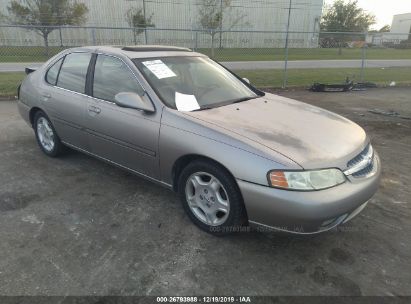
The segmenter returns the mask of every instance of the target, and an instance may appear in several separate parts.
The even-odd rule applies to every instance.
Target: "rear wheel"
[[[194,161],[184,168],[179,179],[179,194],[185,210],[192,221],[203,230],[213,234],[220,235],[238,231],[247,223],[246,214],[241,195],[237,186],[230,174],[223,168],[211,162],[205,161]]]
[[[46,114],[42,111],[38,111],[34,117],[34,121],[33,125],[37,141],[42,151],[47,155],[51,157],[56,157],[62,153],[64,147],[59,138],[55,130]]]

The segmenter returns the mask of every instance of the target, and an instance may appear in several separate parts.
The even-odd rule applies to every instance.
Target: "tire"
[[[179,177],[178,188],[180,199],[187,214],[196,226],[207,232],[214,235],[224,235],[236,232],[242,231],[247,224],[247,217],[246,212],[240,191],[235,181],[229,173],[222,167],[210,161],[198,160],[190,163],[183,169]]]
[[[37,142],[42,151],[49,157],[56,157],[62,154],[64,147],[53,126],[50,120],[47,116],[43,111],[39,111],[35,113],[33,121],[33,126]]]

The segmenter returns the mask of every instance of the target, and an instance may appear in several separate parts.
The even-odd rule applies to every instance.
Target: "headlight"
[[[329,188],[343,183],[346,181],[346,177],[344,175],[340,170],[336,169],[322,169],[324,170],[302,171],[279,171],[275,170],[268,173],[268,180],[269,184],[273,187],[285,189],[290,190],[309,191],[318,190]]]

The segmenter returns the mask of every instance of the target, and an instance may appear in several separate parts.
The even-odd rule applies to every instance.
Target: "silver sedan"
[[[184,48],[155,46],[134,47],[85,47],[66,50],[51,59],[37,70],[26,68],[27,76],[19,89],[19,110],[22,116],[33,128],[40,148],[47,156],[56,157],[69,147],[103,160],[178,192],[185,210],[193,222],[202,229],[213,234],[222,234],[242,230],[250,224],[295,233],[308,234],[326,231],[350,220],[360,212],[377,190],[381,171],[379,158],[363,129],[356,124],[334,113],[297,101],[260,91],[222,66],[203,55]]]

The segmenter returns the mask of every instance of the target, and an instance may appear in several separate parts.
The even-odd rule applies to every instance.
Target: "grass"
[[[257,49],[253,48],[249,49],[245,48],[240,49],[215,49],[215,59],[219,61],[282,61],[285,57],[285,51],[281,48],[263,48]],[[289,60],[337,60],[362,59],[362,49],[357,48],[347,49],[343,49],[341,55],[338,54],[338,48],[315,48],[305,49],[300,48],[296,49],[289,49]],[[366,56],[367,59],[411,59],[411,49],[371,49],[367,49]],[[210,49],[200,49],[199,51],[207,55],[211,54]]]
[[[284,49],[215,49],[215,59],[219,61],[269,61],[284,60]],[[341,55],[338,54],[338,49],[313,48],[309,49],[289,49],[288,60],[337,60],[362,59],[362,50],[357,48],[355,49],[343,49]],[[366,55],[368,59],[411,59],[411,49],[368,49]],[[206,55],[210,55],[210,50],[206,49],[198,50]]]
[[[14,47],[0,46],[0,62],[44,62],[53,56],[61,51],[66,48],[56,47],[50,47],[47,55],[44,47],[23,47],[25,46]]]
[[[0,97],[3,96],[13,96],[17,95],[17,88],[18,86],[22,81],[25,76],[25,73],[21,72],[17,72],[19,73],[0,73]]]
[[[305,87],[310,86],[313,82],[336,83],[342,83],[347,76],[356,81],[360,80],[360,69],[293,69],[288,71],[288,87]],[[411,84],[411,68],[367,68],[364,75],[366,81],[374,82],[380,85],[387,85],[394,80],[399,85],[407,85]],[[283,73],[282,70],[257,70],[252,71],[236,71],[240,76],[248,78],[255,87],[266,88],[278,88],[282,86]],[[15,96],[17,87],[21,82],[25,75],[24,73],[0,73],[0,96]]]
[[[347,77],[359,83],[361,70],[353,68],[343,68],[339,69],[294,69],[288,70],[288,87],[306,87],[315,82],[330,83],[343,83]],[[379,68],[369,68],[365,70],[364,77],[364,81],[374,82],[380,85],[388,85],[393,81],[400,85],[411,84],[411,67],[403,68],[387,68],[383,69]],[[283,71],[279,70],[255,70],[251,71],[236,71],[240,76],[248,78],[254,86],[262,88],[277,88],[282,86],[283,76]]]
[[[218,49],[215,49],[215,59],[219,61],[269,61],[284,60],[284,49],[280,48],[234,48]],[[337,48],[315,48],[303,49],[299,48],[297,49],[289,49],[289,60],[337,60],[362,59],[362,50],[357,48],[347,49],[343,49],[340,56]],[[49,55],[45,55],[45,51],[43,47],[22,47],[0,47],[0,62],[41,62],[45,61],[50,57],[63,49],[60,47],[50,47],[49,51]],[[411,59],[411,49],[383,49],[371,48],[367,50],[367,59]],[[207,55],[211,54],[211,49],[199,49],[198,51]]]

